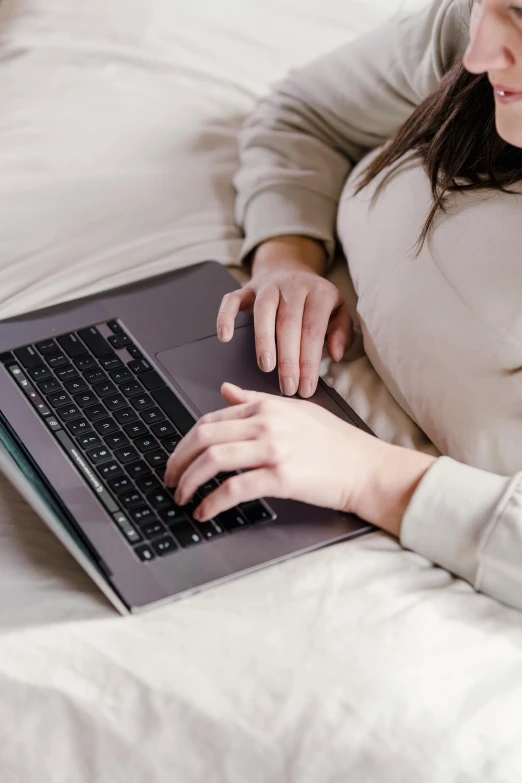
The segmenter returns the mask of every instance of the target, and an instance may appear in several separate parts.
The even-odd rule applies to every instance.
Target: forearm
[[[375,466],[371,479],[364,492],[358,499],[356,513],[365,520],[400,538],[402,520],[413,496],[422,479],[437,459],[419,452],[378,441],[376,445]]]
[[[258,275],[267,272],[284,269],[299,268],[299,269],[308,268],[319,275],[323,275],[326,269],[327,253],[324,244],[309,237],[288,235],[276,237],[260,244],[252,254],[252,274]]]

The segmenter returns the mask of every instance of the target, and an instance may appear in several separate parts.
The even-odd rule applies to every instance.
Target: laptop
[[[179,271],[0,322],[0,468],[121,613],[138,612],[285,559],[368,532],[374,528],[354,516],[293,501],[265,498],[237,507],[201,524],[190,517],[198,502],[232,474],[221,474],[200,489],[192,505],[177,507],[171,491],[162,484],[167,458],[202,414],[227,406],[219,392],[225,380],[245,388],[280,395],[277,371],[265,375],[257,366],[252,316],[240,313],[232,342],[222,344],[216,336],[216,315],[223,296],[239,286],[223,265],[209,261]],[[369,433],[367,426],[334,390],[321,380],[312,401]]]

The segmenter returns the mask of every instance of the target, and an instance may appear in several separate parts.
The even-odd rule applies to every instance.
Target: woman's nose
[[[498,12],[483,6],[478,17],[472,18],[470,32],[470,41],[464,57],[464,67],[471,73],[479,74],[487,72],[494,72],[503,71],[512,67],[515,61],[510,44],[510,37],[512,30],[507,21],[500,17]]]

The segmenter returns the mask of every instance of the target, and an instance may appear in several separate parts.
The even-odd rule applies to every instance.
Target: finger
[[[177,446],[174,452],[168,460],[163,483],[168,487],[176,486],[181,476],[187,468],[201,453],[214,446],[233,441],[244,441],[251,440],[257,437],[259,430],[259,424],[251,419],[238,419],[240,420],[213,423],[201,422],[196,425]]]
[[[219,340],[225,342],[231,340],[234,332],[234,325],[235,319],[239,311],[250,311],[253,306],[255,298],[255,292],[248,286],[244,288],[230,293],[224,296],[221,303],[217,318],[217,331]]]
[[[280,301],[276,327],[279,377],[281,391],[287,396],[292,396],[296,394],[299,383],[299,363],[302,321],[305,297],[293,297],[287,301],[282,294]]]
[[[276,367],[276,354],[275,333],[277,312],[280,300],[280,292],[278,286],[272,286],[257,296],[254,305],[254,316],[256,351],[258,365],[263,372],[270,372]]]
[[[310,294],[305,303],[303,317],[300,352],[300,375],[299,394],[303,397],[310,397],[315,392],[319,376],[319,370],[327,328],[332,310],[332,303],[328,304],[325,300]]]
[[[225,400],[231,405],[235,405],[255,401],[259,401],[263,399],[270,399],[273,395],[268,394],[251,390],[247,390],[229,382],[224,382],[221,387],[221,393]],[[218,410],[216,414],[221,413]]]
[[[201,521],[206,521],[239,504],[255,500],[262,496],[277,497],[277,483],[274,475],[270,468],[260,468],[228,478],[221,486],[205,498],[192,515]]]
[[[327,347],[331,357],[335,361],[340,361],[353,342],[353,323],[348,308],[344,302],[332,316],[327,331]]]
[[[254,440],[247,441],[243,440],[213,445],[198,456],[186,469],[180,478],[174,498],[176,503],[183,505],[189,502],[198,488],[220,473],[266,466],[269,457],[271,446],[266,441]]]

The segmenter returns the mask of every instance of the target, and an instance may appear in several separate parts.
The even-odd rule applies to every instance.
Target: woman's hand
[[[177,486],[175,500],[180,506],[189,503],[198,488],[220,473],[244,469],[249,471],[230,478],[203,500],[194,516],[202,522],[234,506],[263,496],[294,499],[316,505],[353,513],[398,535],[403,514],[418,483],[433,461],[431,457],[387,444],[347,423],[315,404],[297,399],[291,400],[244,390],[230,384],[223,384],[222,395],[232,407],[205,415],[183,439],[169,460],[165,476],[165,486]]]
[[[278,365],[281,392],[290,397],[298,392],[303,397],[311,397],[316,389],[325,338],[328,351],[334,361],[340,361],[354,339],[350,315],[339,289],[316,272],[310,262],[297,257],[301,252],[305,260],[302,242],[313,242],[302,238],[290,238],[295,258],[286,250],[283,239],[271,241],[269,250],[274,254],[268,261],[255,264],[253,278],[245,287],[224,296],[217,319],[218,338],[225,342],[232,340],[235,319],[239,311],[253,312],[254,318],[257,360],[261,371],[270,372]],[[298,252],[294,246],[297,241],[301,242]],[[276,357],[276,337],[277,341],[277,362]]]

